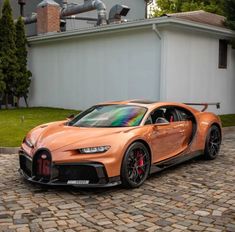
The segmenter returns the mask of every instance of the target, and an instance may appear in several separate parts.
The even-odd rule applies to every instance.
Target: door
[[[187,148],[189,140],[190,134],[188,129],[190,122],[185,121],[181,120],[175,108],[173,107],[161,107],[160,109],[156,109],[151,115],[153,124],[152,128],[151,139],[151,145],[153,153],[153,163],[159,162],[166,159],[176,156],[182,152]]]

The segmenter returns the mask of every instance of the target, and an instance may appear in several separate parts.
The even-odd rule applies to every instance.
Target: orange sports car
[[[221,123],[219,117],[212,113],[204,112],[208,104],[160,102],[156,102],[136,100],[129,101],[109,102],[96,105],[68,120],[44,124],[37,127],[30,131],[25,138],[19,152],[20,172],[28,181],[49,185],[69,185],[81,187],[101,187],[122,184],[127,187],[135,188],[141,185],[151,173],[164,169],[202,154],[207,159],[214,159],[218,154],[221,143]],[[203,105],[204,109],[200,111],[190,107],[189,105]],[[216,104],[218,108],[220,103],[211,103]]]

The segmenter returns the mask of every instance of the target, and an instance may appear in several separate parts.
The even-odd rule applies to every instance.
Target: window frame
[[[219,42],[219,55],[218,68],[221,69],[227,69],[228,63],[228,41],[224,39],[220,39]]]

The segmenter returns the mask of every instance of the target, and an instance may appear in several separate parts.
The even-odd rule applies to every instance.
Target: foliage
[[[26,100],[28,96],[28,90],[31,82],[30,77],[32,76],[31,72],[27,69],[27,41],[25,33],[24,23],[21,17],[20,16],[16,24],[16,51],[17,61],[19,68],[19,74],[21,74],[17,76],[16,81],[14,87],[14,94],[17,98],[18,100],[18,104],[16,105],[19,105],[19,98],[24,97],[27,106],[27,102]]]
[[[222,122],[222,126],[224,127],[228,127],[235,126],[235,114],[229,114],[227,115],[221,115],[220,118]]]
[[[70,115],[79,113],[79,111],[61,109],[51,108],[18,108],[20,109],[0,110],[0,129],[1,127],[0,134],[0,147],[19,147],[23,139],[27,132],[38,125],[54,121],[64,120]]]
[[[156,0],[158,8],[157,8],[155,12],[155,16],[161,16],[168,13],[174,13],[199,10],[204,10],[208,12],[224,15],[224,0]]]
[[[2,66],[2,62],[0,59],[0,100],[5,89],[5,82],[3,81],[4,75],[3,77]]]
[[[227,18],[225,24],[228,27],[233,30],[235,30],[235,0],[226,0],[225,3],[224,12],[225,10],[225,15]]]
[[[4,0],[2,11],[2,16],[0,22],[0,57],[2,61],[2,71],[3,79],[5,83],[6,87],[4,93],[6,97],[6,108],[8,105],[8,95],[12,93],[15,82],[16,79],[19,74],[19,68],[17,62],[16,54],[15,37],[15,27],[12,14],[12,10],[10,5],[9,0]]]

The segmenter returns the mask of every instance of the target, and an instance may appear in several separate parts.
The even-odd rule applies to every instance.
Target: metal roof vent
[[[116,4],[118,5],[113,6],[110,11],[109,14],[109,23],[120,23],[122,22],[121,18],[122,16],[126,16],[130,10],[131,9],[127,6],[123,5]]]

